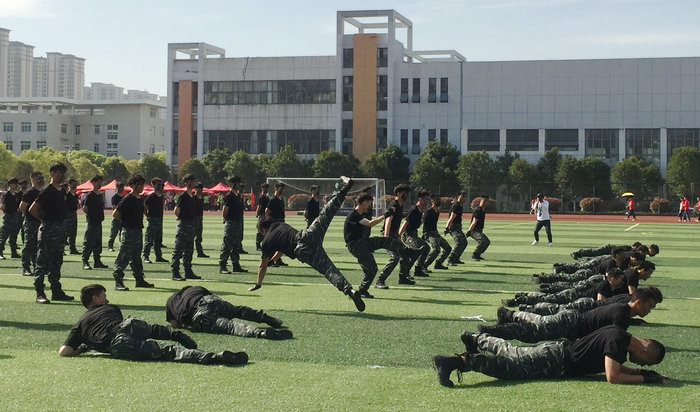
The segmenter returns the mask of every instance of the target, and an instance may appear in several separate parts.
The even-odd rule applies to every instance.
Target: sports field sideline
[[[670,223],[626,222],[620,217],[603,222],[551,219],[555,246],[531,246],[533,218],[507,221],[487,218],[485,232],[493,241],[482,262],[467,261],[474,245],[471,241],[463,257],[467,263],[447,271],[434,271],[429,278],[419,278],[416,286],[398,287],[396,272],[388,279],[389,290],[370,289],[376,299],[366,299],[367,311],[358,314],[352,302],[332,287],[323,276],[296,261],[286,259],[290,267],[270,269],[262,289],[248,293],[259,258],[254,249],[254,219],[246,218],[244,248],[252,253],[242,256],[241,264],[250,274],[218,275],[218,251],[222,235],[221,217],[205,216],[205,250],[212,258],[194,260],[194,271],[205,280],[185,283],[202,285],[233,303],[264,310],[282,319],[296,337],[288,342],[190,333],[204,350],[246,350],[251,362],[243,367],[127,362],[96,355],[60,359],[56,352],[84,309],[78,302],[37,305],[30,277],[22,277],[18,259],[0,261],[0,389],[2,410],[89,410],[271,410],[599,410],[650,409],[697,410],[700,403],[700,319],[700,260],[698,252],[698,223]],[[570,250],[609,243],[630,244],[636,241],[659,244],[662,252],[652,259],[658,269],[644,285],[658,286],[665,298],[645,319],[650,325],[630,327],[632,335],[658,339],[667,346],[667,358],[653,369],[672,378],[669,385],[610,385],[601,376],[567,381],[501,381],[473,372],[464,373],[463,382],[452,389],[440,387],[430,363],[434,354],[451,354],[465,351],[458,334],[463,330],[475,330],[480,317],[493,324],[500,300],[522,290],[535,290],[530,274],[549,270],[554,262],[571,261]],[[156,289],[114,292],[111,270],[82,271],[79,256],[65,256],[62,281],[66,292],[75,296],[83,285],[97,282],[107,286],[109,301],[120,306],[124,315],[138,316],[154,323],[165,324],[164,302],[183,283],[171,281],[168,263],[145,264],[146,279],[156,284]],[[329,255],[352,284],[360,283],[361,270],[342,242],[342,217],[335,218],[324,243]],[[166,215],[164,241],[171,253],[175,227],[174,217]],[[104,251],[103,260],[111,267],[116,253]],[[304,226],[302,218],[294,216],[288,222],[299,229]],[[81,240],[85,220],[80,217],[78,233]],[[375,254],[380,265],[387,261],[384,253]],[[126,284],[133,287],[131,273],[127,271]]]

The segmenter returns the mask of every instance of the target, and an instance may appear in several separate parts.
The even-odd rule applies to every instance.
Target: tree
[[[191,174],[195,176],[197,181],[202,182],[206,186],[211,186],[219,182],[212,183],[205,166],[199,159],[194,158],[190,158],[178,168],[177,174],[178,176],[178,181],[181,181],[184,176]]]
[[[496,182],[507,183],[509,173],[509,169],[512,163],[515,159],[519,158],[519,154],[515,152],[515,155],[511,154],[507,149],[502,156],[498,156],[494,162],[495,170]]]
[[[459,153],[454,146],[447,144],[441,144],[433,141],[428,143],[423,152],[416,161],[410,179],[411,184],[439,193],[455,193],[460,187],[457,171],[459,159]]]
[[[171,175],[170,170],[163,159],[156,155],[144,155],[138,163],[133,173],[141,174],[149,182],[153,177],[158,177],[164,180],[169,180]]]
[[[29,181],[30,176],[33,171],[31,164],[25,161],[17,159],[14,163],[12,170],[8,174],[7,176],[16,177],[20,180],[25,180],[25,179]]]
[[[11,151],[7,150],[5,144],[2,142],[0,142],[0,176],[7,177],[8,179],[16,176],[9,174],[15,168],[17,161],[16,157]],[[17,177],[22,180],[18,175]]]
[[[522,199],[529,199],[531,197],[533,188],[532,186],[537,175],[537,167],[523,159],[518,158],[513,160],[509,168],[509,175],[508,179],[512,191],[519,194]]]
[[[83,158],[88,159],[90,162],[99,167],[103,167],[104,162],[106,161],[107,157],[101,154],[97,153],[93,151],[85,150],[74,150],[66,153],[67,157],[70,157],[72,163],[74,159]]]
[[[638,157],[634,156],[622,160],[614,165],[611,170],[611,175],[612,187],[616,195],[626,191],[631,191],[641,198],[650,198],[654,196],[658,193],[658,187],[663,181],[657,166]]]
[[[129,176],[135,173],[137,173],[136,171],[139,165],[139,160],[135,159],[131,159],[126,161],[125,165],[127,169],[128,173]]]
[[[576,190],[577,195],[581,197],[597,197],[603,199],[609,199],[612,195],[612,190],[610,182],[610,168],[605,162],[598,158],[590,157],[585,157],[579,161],[580,169],[580,180],[577,185]]]
[[[313,175],[315,177],[337,177],[342,175],[347,176],[357,176],[360,174],[359,167],[359,161],[355,158],[332,149],[328,150],[322,151],[317,157],[312,167]]]
[[[66,156],[66,152],[59,152],[47,146],[36,150],[25,150],[20,154],[19,159],[28,162],[32,167],[34,171],[40,171],[47,177],[51,165],[57,162],[63,163],[67,168],[66,178],[69,178],[75,175],[75,171],[71,163]]]
[[[82,183],[84,181],[91,178],[96,175],[103,175],[103,170],[90,161],[88,158],[82,157],[76,158],[78,159],[73,159],[72,164],[75,171],[70,177],[75,179]]]
[[[391,180],[392,172],[387,164],[385,159],[377,152],[375,152],[366,157],[364,161],[360,164],[360,169],[362,176],[367,177],[372,177],[387,180]]]
[[[387,180],[394,182],[408,182],[410,174],[409,171],[410,161],[397,145],[388,145],[387,147],[383,148],[378,152],[380,156],[385,162],[391,172],[391,176]]]
[[[211,181],[221,182],[225,181],[227,177],[224,167],[231,155],[231,153],[228,148],[224,149],[215,149],[208,152],[202,157],[201,162],[205,167]]]
[[[468,196],[471,200],[472,195],[491,194],[495,193],[495,186],[497,176],[496,171],[496,164],[492,158],[483,150],[478,152],[470,152],[460,157],[457,169],[459,178],[462,188],[468,192]]]
[[[558,192],[563,199],[570,200],[575,203],[577,193],[577,185],[580,180],[582,171],[581,165],[579,160],[570,155],[566,155],[561,159],[555,178]]]
[[[691,184],[700,182],[700,151],[693,147],[687,146],[674,149],[673,153],[668,163],[666,175],[666,181],[669,187],[669,193],[675,195],[682,195],[691,196]]]
[[[255,189],[265,180],[265,176],[259,163],[247,153],[241,150],[240,150],[233,153],[225,165],[224,168],[228,176],[232,176],[236,175],[241,177],[244,183],[250,187]]]
[[[555,177],[562,158],[558,148],[555,147],[545,152],[544,156],[540,158],[537,164],[537,172],[536,182],[533,186],[534,189],[539,192],[551,194],[556,192],[557,186],[555,181]]]
[[[305,177],[305,165],[290,145],[285,145],[272,159],[267,165],[267,169],[265,171],[268,177]]]
[[[127,168],[125,159],[123,157],[111,156],[106,158],[102,165],[102,168],[104,172],[104,178],[107,183],[113,180],[124,181],[128,180],[130,176],[130,172]]]

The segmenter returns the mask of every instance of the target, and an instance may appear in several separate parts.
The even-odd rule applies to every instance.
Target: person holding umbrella
[[[627,211],[626,212],[626,216],[625,220],[628,220],[631,216],[634,222],[635,220],[636,222],[636,215],[634,211],[634,194],[630,192],[625,192],[627,193],[623,193],[623,197],[627,197],[626,207]]]

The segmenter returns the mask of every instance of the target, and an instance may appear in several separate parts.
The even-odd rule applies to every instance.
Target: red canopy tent
[[[90,180],[91,179],[89,179],[82,183],[83,184],[78,185],[76,189],[77,193],[83,193],[81,192],[91,191],[93,188],[93,186]]]
[[[117,187],[117,180],[115,179],[105,185],[102,186],[100,190],[103,191],[109,190],[116,191]],[[129,186],[125,186],[125,190],[129,190]]]
[[[187,189],[183,187],[182,188],[174,185],[167,181],[164,184],[164,191],[169,192],[183,192]]]
[[[141,193],[142,194],[150,194],[154,192],[154,190],[153,186],[149,185],[150,184],[145,184],[143,189]]]
[[[213,193],[224,193],[230,191],[231,188],[220,182],[219,183],[212,187],[207,189]]]

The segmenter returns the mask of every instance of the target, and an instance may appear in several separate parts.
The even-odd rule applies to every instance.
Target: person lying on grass
[[[63,357],[77,356],[89,350],[110,354],[113,358],[138,361],[166,361],[190,363],[242,365],[248,363],[247,353],[226,351],[215,353],[198,350],[196,342],[185,334],[165,326],[150,324],[141,319],[131,317],[124,319],[118,306],[109,304],[104,286],[97,284],[90,284],[81,289],[81,302],[88,310],[71,330],[66,340],[59,350],[59,355]],[[169,345],[161,344],[156,340],[171,340],[181,344]]]

